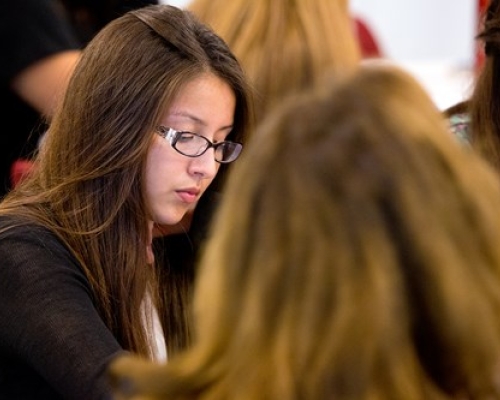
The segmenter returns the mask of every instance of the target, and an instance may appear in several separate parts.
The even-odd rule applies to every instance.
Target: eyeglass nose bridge
[[[217,150],[223,146],[224,144],[224,142],[220,142],[214,143],[209,140],[206,138],[204,138],[207,142],[208,143],[206,148],[205,148],[201,154],[201,155],[203,154],[211,148],[215,149],[214,150],[214,154],[217,154]]]

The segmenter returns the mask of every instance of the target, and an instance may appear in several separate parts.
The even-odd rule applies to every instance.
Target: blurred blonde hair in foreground
[[[348,0],[192,0],[188,5],[188,9],[194,12],[201,20],[209,25],[225,40],[240,62],[256,92],[256,116],[259,121],[287,96],[299,90],[303,90],[324,80],[326,74],[342,74],[358,65],[361,55],[349,9]]]
[[[350,78],[287,102],[261,125],[233,171],[200,267],[195,296],[195,329],[197,337],[193,347],[164,365],[156,365],[133,357],[116,360],[110,373],[120,398],[147,399],[309,399],[404,400],[463,399],[498,399],[500,395],[500,191],[497,175],[476,154],[456,143],[430,98],[410,75],[393,67],[380,65],[362,68]]]

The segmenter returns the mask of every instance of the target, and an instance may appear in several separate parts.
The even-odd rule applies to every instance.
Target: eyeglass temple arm
[[[172,128],[160,127],[159,126],[159,131],[161,132],[165,139],[171,143],[172,143],[173,140],[177,131]]]

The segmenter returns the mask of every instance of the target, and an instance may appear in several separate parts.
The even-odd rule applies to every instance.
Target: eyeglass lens
[[[214,156],[215,160],[221,163],[228,163],[237,159],[242,149],[242,144],[237,142],[225,141],[217,143],[213,143],[208,139],[201,135],[185,131],[177,131],[171,128],[159,126],[156,131],[170,142],[171,146],[177,151],[182,154],[189,157],[196,157],[200,156],[213,146],[214,150]]]
[[[214,147],[214,152],[216,161],[221,162],[230,162],[235,160],[238,156],[241,150],[241,144],[232,142],[222,142],[213,144],[206,138],[202,136],[187,132],[178,132],[177,138],[174,142],[174,148],[184,154],[190,156],[201,156],[209,147]]]

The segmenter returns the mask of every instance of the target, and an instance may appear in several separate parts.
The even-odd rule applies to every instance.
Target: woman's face
[[[172,225],[178,223],[189,209],[193,208],[196,203],[217,174],[220,164],[214,160],[214,149],[210,148],[205,153],[198,157],[191,158],[178,153],[165,138],[159,135],[155,135],[147,157],[146,174],[146,193],[148,204],[153,213],[152,218],[157,224]],[[171,106],[161,118],[160,125],[180,131],[188,131],[202,135],[213,142],[219,142],[225,140],[233,127],[236,102],[235,96],[230,86],[220,78],[210,73],[206,73],[189,82],[176,96]]]

